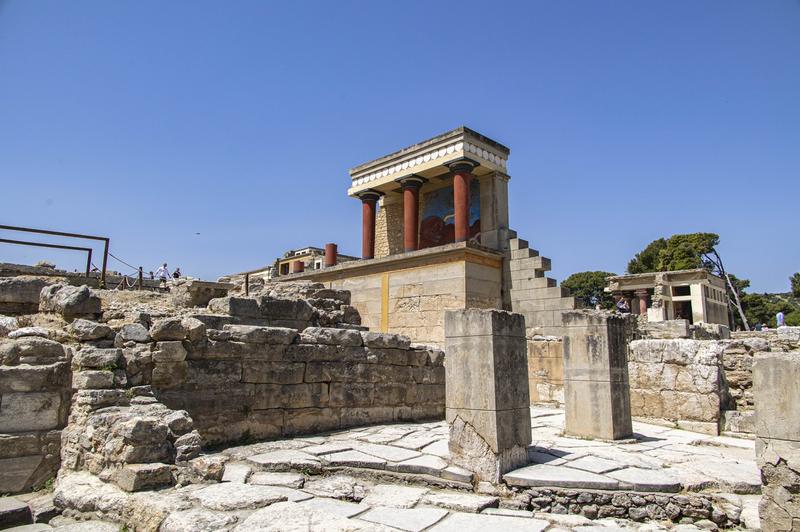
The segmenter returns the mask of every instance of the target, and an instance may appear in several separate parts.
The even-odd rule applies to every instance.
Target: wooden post
[[[249,273],[246,273],[245,276],[244,283],[245,295],[248,296],[249,296]]]
[[[140,266],[138,270],[138,289],[140,292],[143,288],[143,267]]]

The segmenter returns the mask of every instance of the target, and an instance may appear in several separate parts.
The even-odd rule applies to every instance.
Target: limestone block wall
[[[500,257],[489,257],[464,251],[466,244],[462,243],[402,255],[384,263],[370,265],[352,264],[308,274],[304,277],[318,280],[333,289],[347,291],[351,294],[351,304],[361,316],[361,324],[373,331],[388,332],[407,336],[415,342],[439,346],[444,345],[444,310],[474,308],[502,308],[502,274]]]
[[[563,374],[564,370],[563,357],[563,343],[560,337],[536,337],[527,341],[528,349],[528,368],[529,388],[531,404],[536,405],[546,404],[559,407],[564,405]]]
[[[412,348],[408,339],[396,335],[311,326],[302,331],[288,328],[235,325],[225,325],[222,330],[211,329],[198,341],[162,341],[152,345],[152,385],[155,397],[173,410],[186,410],[205,441],[212,444],[319,432],[366,424],[444,418],[444,381],[443,352],[436,350]]]
[[[61,431],[67,423],[71,393],[70,350],[53,340],[37,336],[23,336],[0,341],[0,492],[13,493],[39,487],[55,476],[59,466]]]
[[[687,429],[712,434],[718,434],[722,391],[723,387],[720,373],[725,343],[716,341],[702,341],[686,339],[660,339],[656,340],[637,340],[630,343],[628,364],[629,370],[631,413],[634,417],[658,420]]]
[[[754,407],[753,386],[753,364],[755,353],[769,351],[770,347],[767,341],[757,338],[744,339],[721,342],[723,346],[722,370],[722,408],[725,410],[752,411]]]

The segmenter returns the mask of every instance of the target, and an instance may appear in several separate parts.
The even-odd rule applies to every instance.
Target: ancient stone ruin
[[[293,268],[272,280],[256,271],[229,275],[219,281],[181,280],[147,290],[102,289],[51,268],[2,266],[0,293],[0,493],[0,528],[31,524],[27,529],[173,531],[198,530],[635,530],[798,529],[800,331],[785,327],[771,333],[731,333],[723,323],[669,319],[692,301],[712,315],[704,300],[718,302],[718,281],[696,271],[657,278],[614,278],[616,290],[635,294],[638,311],[630,314],[585,309],[547,274],[552,264],[508,227],[508,148],[468,128],[459,128],[352,169],[349,195],[361,201],[363,259],[337,263],[334,252],[313,269]],[[685,281],[695,287],[667,292],[663,287]]]

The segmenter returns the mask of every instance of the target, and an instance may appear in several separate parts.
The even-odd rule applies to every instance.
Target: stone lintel
[[[510,149],[466,127],[461,127],[451,131],[358,166],[350,170],[352,184],[347,194],[353,197],[365,189],[375,189],[385,192],[392,190],[396,187],[395,181],[409,175],[415,174],[428,178],[450,172],[446,164],[462,159],[468,158],[480,165],[472,171],[478,176],[495,172],[505,173]]]

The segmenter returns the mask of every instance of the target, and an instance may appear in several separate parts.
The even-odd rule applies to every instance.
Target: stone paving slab
[[[430,508],[413,508],[403,509],[392,507],[381,507],[380,506],[371,509],[364,513],[358,516],[358,519],[387,526],[409,532],[419,532],[428,528],[443,519],[449,513],[445,510]]]
[[[626,468],[608,473],[608,476],[620,482],[621,487],[631,489],[637,491],[660,492],[676,492],[680,491],[681,485],[679,481],[667,473],[662,471],[633,468]]]
[[[438,532],[486,532],[491,531],[516,532],[539,532],[544,530],[551,524],[546,521],[530,518],[477,514],[452,513],[428,530]]]
[[[350,518],[369,510],[369,506],[333,499],[318,497],[297,504],[299,504],[315,511],[319,511],[340,517]]]
[[[370,506],[382,506],[396,508],[411,508],[417,504],[429,490],[425,488],[388,484],[382,484],[373,487],[370,492],[361,502]]]
[[[553,466],[545,464],[535,464],[507,473],[503,478],[510,486],[525,487],[550,487],[596,489],[615,490],[619,488],[619,482],[610,478],[586,471],[559,466]]]

